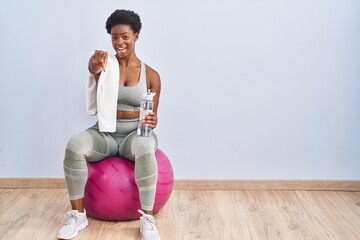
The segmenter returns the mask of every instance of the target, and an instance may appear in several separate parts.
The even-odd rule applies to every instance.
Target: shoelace
[[[65,214],[68,216],[68,220],[66,221],[65,225],[71,225],[77,223],[77,222],[80,218],[77,213],[73,212],[74,211],[70,211]]]
[[[155,229],[155,225],[157,221],[155,218],[151,218],[144,216],[143,217],[144,221],[145,219],[144,229],[152,231],[156,230]]]

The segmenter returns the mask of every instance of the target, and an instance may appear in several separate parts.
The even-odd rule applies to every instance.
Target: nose
[[[123,41],[121,37],[116,37],[118,38],[113,39],[113,42],[118,45],[120,45],[124,42]]]
[[[118,38],[115,43],[118,45],[121,45],[123,42],[121,38]]]

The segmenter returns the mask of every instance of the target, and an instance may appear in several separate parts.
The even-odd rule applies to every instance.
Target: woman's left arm
[[[161,82],[159,74],[154,70],[147,66],[147,73],[146,71],[147,77],[148,85],[150,88],[151,92],[152,92],[156,93],[154,97],[153,98],[154,104],[153,108],[153,112],[149,113],[145,118],[145,123],[149,125],[148,126],[152,128],[156,128],[158,122],[157,113],[159,104],[161,88]]]

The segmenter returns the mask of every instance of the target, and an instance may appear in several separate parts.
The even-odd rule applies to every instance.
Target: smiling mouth
[[[118,47],[116,48],[118,52],[119,50],[121,52],[126,50],[126,49],[125,45],[124,47]]]

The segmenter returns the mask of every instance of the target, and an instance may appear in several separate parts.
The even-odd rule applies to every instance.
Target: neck
[[[121,58],[116,55],[115,55],[120,65],[123,66],[127,67],[136,64],[134,65],[138,65],[138,64],[140,61],[136,55],[134,54],[132,54],[123,58]]]

